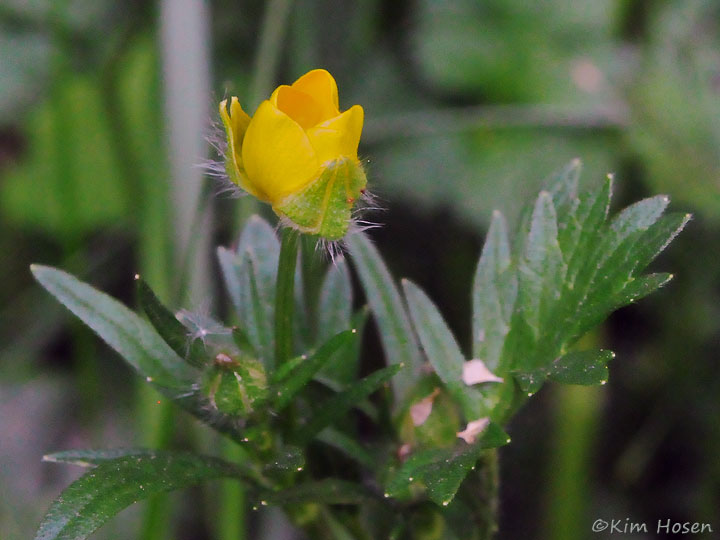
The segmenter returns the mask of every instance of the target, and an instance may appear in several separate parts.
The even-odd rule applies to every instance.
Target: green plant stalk
[[[556,432],[554,437],[555,447],[551,453],[548,469],[550,475],[548,499],[547,524],[548,538],[554,540],[567,540],[582,537],[586,534],[589,505],[589,494],[587,490],[591,480],[588,464],[592,462],[592,452],[595,447],[595,433],[602,401],[603,387],[592,387],[558,385],[555,389]]]
[[[295,272],[298,254],[299,242],[299,233],[290,227],[282,229],[281,246],[278,265],[275,311],[275,366],[279,367],[292,356],[293,348],[293,339],[292,322],[294,310],[294,292]]]
[[[229,479],[222,481],[218,514],[218,527],[217,536],[218,540],[246,540],[246,498],[243,484],[235,479]],[[246,458],[246,454],[238,444],[224,437],[222,441],[222,452],[224,457],[233,462],[241,461]]]

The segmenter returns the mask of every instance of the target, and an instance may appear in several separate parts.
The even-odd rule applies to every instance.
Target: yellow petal
[[[323,69],[315,69],[302,76],[292,84],[292,88],[313,97],[316,102],[320,105],[322,111],[320,121],[324,121],[339,115],[339,108],[338,91],[336,82],[330,73]]]
[[[275,90],[272,95],[270,101],[281,111],[286,114],[301,126],[305,130],[314,126],[323,120],[323,111],[321,106],[312,96],[286,85],[282,85]]]
[[[348,157],[352,159],[357,159],[357,151],[363,126],[364,116],[363,108],[359,105],[355,105],[340,115],[324,122],[308,130],[307,134],[321,164],[343,157]]]
[[[230,120],[233,130],[233,135],[235,139],[235,142],[238,146],[241,145],[246,131],[251,119],[249,115],[244,111],[238,101],[237,97],[231,97],[230,116]]]
[[[284,113],[276,108],[271,102],[266,100],[258,108],[246,132],[242,150],[242,160],[249,181],[260,199],[274,204],[290,194],[304,187],[317,176],[319,165],[315,152],[307,136],[300,126]]]

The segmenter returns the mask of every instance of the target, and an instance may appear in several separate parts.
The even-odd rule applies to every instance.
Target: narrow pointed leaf
[[[491,371],[499,366],[503,345],[510,328],[510,321],[517,294],[517,279],[511,267],[510,251],[505,220],[501,213],[494,212],[483,250],[476,269],[472,292],[473,316],[473,357],[482,359]]]
[[[266,364],[271,366],[274,356],[274,338],[273,331],[275,291],[280,244],[272,228],[269,224],[257,216],[252,216],[244,228],[236,251],[218,248],[218,257],[227,288],[239,317],[240,324],[253,346]]]
[[[95,332],[143,376],[166,388],[186,388],[193,377],[193,371],[168,345],[147,322],[116,300],[60,270],[34,264],[31,269],[39,283]]]
[[[565,384],[582,385],[594,385],[605,384],[608,379],[608,372],[607,365],[615,356],[612,351],[604,350],[593,350],[589,351],[573,352],[567,354],[553,362],[548,375],[551,380]]]
[[[299,363],[282,381],[274,390],[274,410],[279,411],[289,404],[294,396],[305,386],[326,363],[332,358],[334,353],[341,347],[346,345],[356,338],[357,334],[349,330],[336,335],[326,343],[314,354],[309,358]]]
[[[347,242],[366,295],[369,304],[377,322],[377,326],[388,363],[405,366],[392,381],[397,402],[402,402],[421,375],[422,361],[412,328],[400,295],[380,255],[365,234],[358,233],[349,236]]]
[[[42,522],[34,540],[71,540],[84,539],[127,506],[156,494],[186,487],[205,481],[225,477],[246,478],[244,472],[234,465],[215,458],[188,453],[152,452],[145,451],[103,461],[101,457],[95,458],[98,464],[64,490],[52,505]],[[94,459],[86,455],[83,459]]]
[[[636,278],[631,281],[617,294],[613,298],[614,309],[634,302],[645,297],[666,284],[673,278],[673,275],[668,273],[655,273]]]
[[[419,287],[407,280],[403,280],[402,284],[413,324],[420,342],[431,365],[450,393],[458,402],[467,418],[477,418],[488,414],[481,395],[478,389],[466,385],[462,380],[463,369],[465,358],[455,339],[436,306]]]
[[[195,367],[203,367],[207,361],[207,355],[202,341],[189,337],[187,329],[159,300],[152,290],[144,280],[138,278],[137,282],[139,303],[146,314],[150,322],[158,333],[173,350],[179,356]]]
[[[322,480],[295,485],[276,492],[266,492],[262,494],[262,504],[283,506],[288,504],[312,502],[331,505],[338,504],[359,504],[371,498],[371,494],[362,485],[344,480],[333,478],[327,478]]]
[[[459,346],[436,306],[418,286],[408,280],[403,280],[402,285],[413,324],[422,346],[430,363],[442,381],[448,383],[461,381],[464,361],[464,356]]]
[[[353,295],[351,279],[347,263],[342,257],[337,257],[328,270],[322,284],[318,308],[318,341],[325,341],[334,335],[350,328],[352,313]]]
[[[612,194],[613,176],[607,176],[600,189],[583,194],[574,213],[574,219],[567,222],[565,229],[559,234],[559,242],[563,253],[563,257],[568,266],[566,278],[568,288],[579,289],[583,287],[583,283],[589,281],[590,276],[584,275],[580,276],[581,269],[587,265],[588,259],[598,245],[609,209]]]
[[[530,231],[526,240],[524,256],[520,264],[519,279],[519,305],[525,319],[536,335],[540,334],[549,317],[550,312],[561,295],[566,268],[558,242],[557,231],[557,219],[550,195],[546,192],[541,192],[538,198],[533,212]]]
[[[333,447],[342,452],[349,457],[369,469],[374,467],[375,463],[370,453],[359,443],[352,437],[339,430],[331,428],[327,428],[318,434],[317,439]]]
[[[582,162],[578,159],[573,159],[562,169],[548,185],[548,189],[552,197],[553,203],[557,211],[558,215],[566,216],[570,214],[570,210],[574,207],[578,198],[578,192],[579,180],[582,168]]]
[[[343,417],[350,409],[370,395],[388,381],[401,369],[401,365],[396,364],[379,370],[352,384],[346,390],[335,395],[319,405],[307,425],[301,428],[297,436],[298,443],[301,447],[309,442],[326,427]]]

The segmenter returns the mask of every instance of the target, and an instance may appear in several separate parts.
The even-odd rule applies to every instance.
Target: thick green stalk
[[[298,256],[299,234],[296,230],[289,228],[284,228],[282,232],[281,247],[278,266],[275,311],[275,365],[279,366],[292,356],[293,342],[292,323],[294,308],[294,293],[295,271]]]

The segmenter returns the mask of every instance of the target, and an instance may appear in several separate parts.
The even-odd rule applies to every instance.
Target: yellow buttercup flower
[[[316,69],[305,74],[292,84],[279,86],[268,99],[262,102],[252,118],[243,110],[236,97],[231,97],[229,109],[226,99],[220,103],[220,113],[227,135],[226,169],[230,179],[241,188],[259,199],[272,205],[273,209],[286,223],[306,233],[317,234],[331,240],[342,238],[347,231],[354,203],[365,190],[366,177],[356,154],[363,126],[364,112],[359,104],[341,113],[339,109],[338,92],[334,78],[326,70]]]

